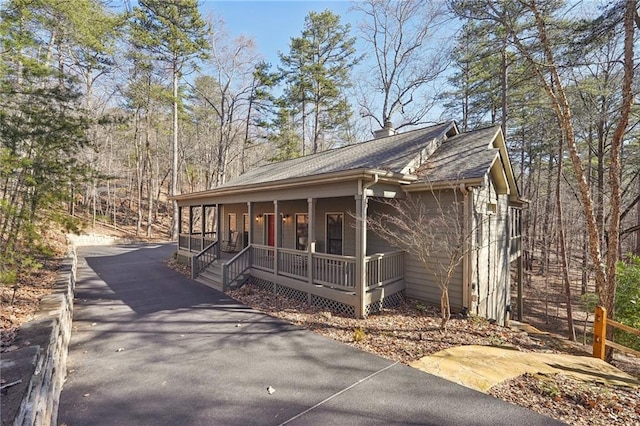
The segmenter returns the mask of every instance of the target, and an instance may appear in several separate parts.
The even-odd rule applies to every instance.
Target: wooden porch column
[[[278,200],[274,200],[274,218],[275,224],[274,228],[275,233],[274,250],[274,272],[277,276],[279,272],[279,256],[278,252],[281,245],[282,221],[280,217],[280,208]]]
[[[190,205],[188,208],[189,210],[189,219],[188,232],[189,240],[188,247],[190,253],[192,248],[191,245],[191,239],[193,231],[193,206]],[[181,216],[180,218],[180,222],[182,220]],[[180,228],[179,226],[178,229]]]
[[[309,285],[313,285],[314,276],[313,269],[313,254],[315,251],[315,217],[316,199],[312,198],[307,198],[308,206],[308,210],[307,245],[306,249],[308,253],[307,259],[308,265],[307,263],[308,279]],[[311,293],[308,293],[309,303],[311,303]]]
[[[216,257],[220,259],[221,249],[221,219],[220,221],[221,216],[220,211],[221,205],[217,203],[216,204],[215,227],[216,237],[216,241],[217,239],[218,243],[216,246]]]
[[[248,244],[251,245],[253,240],[254,223],[253,212],[253,203],[251,202],[247,202],[248,210],[247,208],[248,214],[248,218],[249,226],[247,231],[248,233]]]
[[[357,318],[364,318],[365,314],[365,292],[366,282],[365,271],[366,266],[365,262],[366,250],[366,226],[367,204],[367,198],[366,193],[363,189],[361,193],[355,196],[356,212],[356,254],[355,289],[358,302],[355,313]]]
[[[200,204],[200,221],[202,244],[202,249],[206,248],[205,247],[204,241],[205,235],[205,219],[206,221],[205,214],[205,208],[204,204]]]

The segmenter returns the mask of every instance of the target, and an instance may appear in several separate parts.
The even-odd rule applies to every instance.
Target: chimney
[[[386,120],[383,128],[374,132],[374,135],[375,139],[391,136],[395,135],[397,133],[394,129],[390,120]]]

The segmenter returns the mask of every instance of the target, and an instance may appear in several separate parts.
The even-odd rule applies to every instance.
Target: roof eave
[[[277,181],[217,188],[203,191],[186,194],[182,194],[169,197],[169,200],[174,200],[178,201],[199,199],[215,197],[233,194],[240,194],[259,191],[279,190],[304,186],[311,182],[317,184],[360,179],[365,179],[372,180],[377,175],[379,181],[390,182],[401,184],[408,184],[417,180],[416,176],[393,172],[388,170],[376,169],[356,169],[352,170],[315,175]]]
[[[472,178],[465,178],[453,180],[431,181],[425,181],[415,182],[403,188],[408,192],[414,192],[428,190],[452,189],[457,188],[461,185],[468,187],[475,187],[483,185],[483,177],[474,177]]]

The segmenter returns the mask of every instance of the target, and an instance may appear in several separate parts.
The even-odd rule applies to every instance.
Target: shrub
[[[615,305],[615,319],[619,322],[634,328],[640,329],[640,256],[629,255],[626,262],[620,261],[617,266],[617,287]],[[624,331],[615,329],[615,339],[618,343],[636,350],[640,350],[640,338]]]

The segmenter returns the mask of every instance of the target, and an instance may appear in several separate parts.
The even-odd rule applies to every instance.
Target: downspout
[[[464,183],[459,185],[459,189],[463,197],[463,245],[464,254],[462,266],[463,266],[462,284],[463,304],[462,309],[464,314],[470,312],[472,307],[471,294],[471,279],[470,275],[471,267],[471,258],[473,251],[472,245],[473,243],[473,237],[471,233],[473,228],[470,222],[472,215],[471,209],[472,205],[472,195]]]
[[[379,179],[379,174],[373,174],[373,180],[366,183],[359,179],[359,190],[356,199],[357,220],[356,233],[357,242],[356,245],[356,257],[358,261],[356,264],[356,294],[358,303],[355,314],[359,318],[364,318],[366,313],[365,298],[366,279],[365,275],[366,265],[366,246],[367,242],[366,235],[367,226],[366,228],[367,206],[368,202],[366,193],[369,188],[378,183]]]

